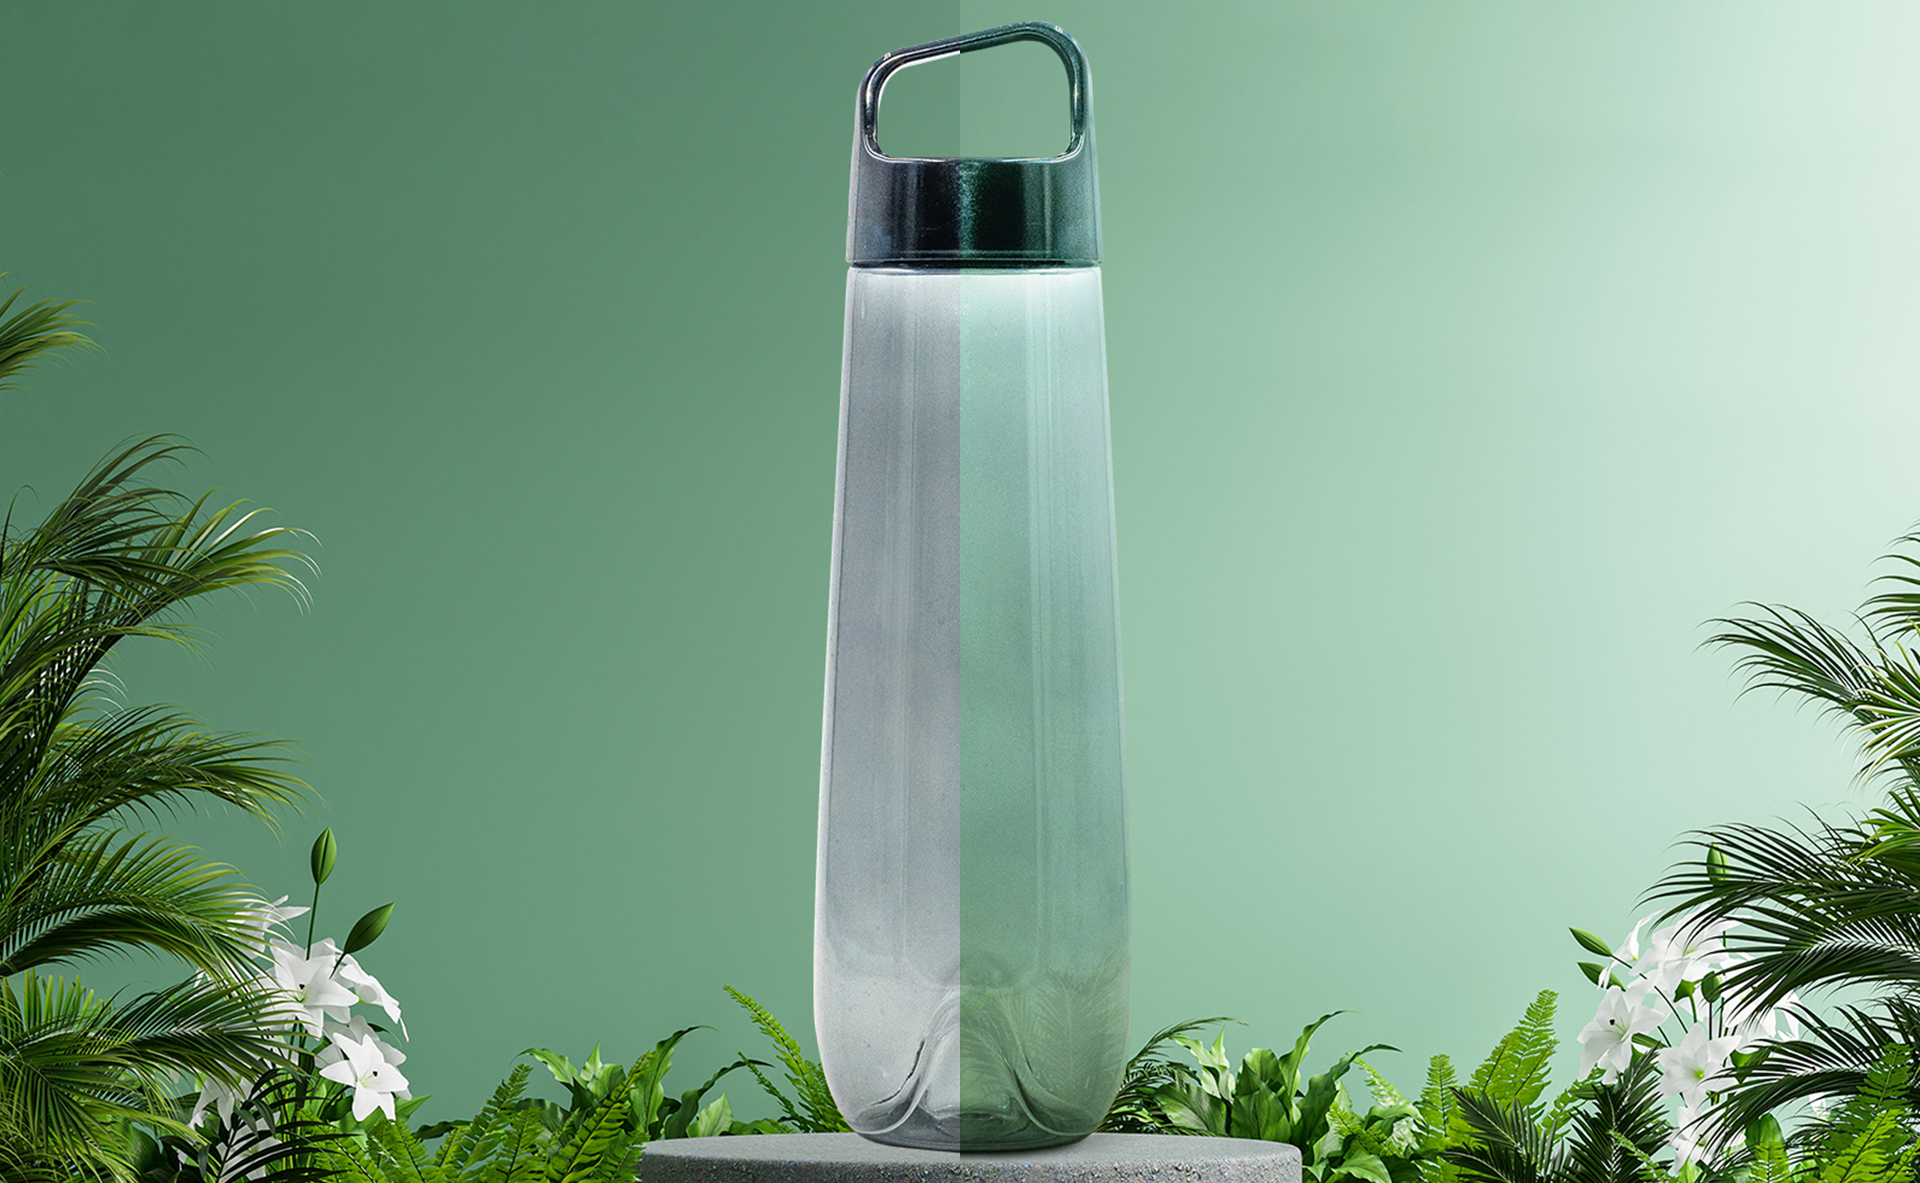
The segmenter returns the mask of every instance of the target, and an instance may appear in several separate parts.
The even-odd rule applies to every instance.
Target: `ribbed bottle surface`
[[[1129,907],[1122,769],[1122,722],[1108,426],[1099,268],[1014,270],[853,270],[849,276],[832,574],[816,903],[815,1015],[823,1062],[835,1099],[858,1132],[887,1143],[956,1150],[1014,1149],[1066,1143],[1093,1131],[1113,1100],[1129,1045]]]

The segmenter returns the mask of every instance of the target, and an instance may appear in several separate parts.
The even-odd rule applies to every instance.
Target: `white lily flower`
[[[197,1129],[209,1106],[215,1106],[221,1125],[230,1125],[236,1106],[243,1098],[242,1091],[227,1086],[212,1078],[207,1078],[189,1118],[188,1125]]]
[[[1609,986],[1604,993],[1594,1018],[1577,1038],[1583,1048],[1580,1075],[1583,1079],[1598,1065],[1603,1067],[1603,1083],[1614,1083],[1631,1062],[1635,1047],[1633,1036],[1652,1033],[1659,1027],[1663,1017],[1656,1009],[1644,1003],[1653,986],[1649,982],[1639,981],[1624,989]]]
[[[271,1135],[262,1135],[253,1145],[251,1149],[253,1153],[259,1153],[278,1148],[283,1144],[280,1139]],[[264,1165],[246,1173],[246,1178],[253,1183],[263,1183],[272,1168]]]
[[[364,1016],[355,1014],[347,1025],[329,1022],[325,1036],[332,1042],[319,1053],[318,1063],[328,1063],[340,1057],[341,1053],[335,1052],[333,1044],[344,1038],[359,1042],[372,1040],[383,1058],[388,1064],[396,1066],[406,1061],[407,1054],[385,1041]]]
[[[285,1010],[288,1017],[300,1023],[315,1038],[323,1034],[324,1020],[330,1016],[345,1024],[349,1018],[348,1008],[358,1001],[355,993],[332,977],[332,960],[324,954],[309,959],[303,951],[283,941],[270,939],[269,950],[273,960],[272,979],[288,1000]]]
[[[1721,939],[1735,924],[1731,921],[1703,922],[1695,917],[1686,917],[1672,925],[1653,933],[1642,970],[1662,994],[1670,997],[1683,981],[1699,981],[1714,969],[1723,969],[1734,963],[1734,955],[1725,949]]]
[[[1677,1046],[1659,1049],[1655,1061],[1663,1072],[1662,1093],[1669,1098],[1678,1097],[1685,1108],[1699,1109],[1706,1100],[1710,1083],[1725,1070],[1729,1056],[1741,1044],[1738,1036],[1708,1037],[1706,1025],[1693,1026]]]
[[[1642,928],[1651,924],[1655,917],[1651,915],[1639,919],[1614,952],[1614,966],[1623,969],[1637,968],[1637,964],[1641,958],[1641,950],[1640,945]]]
[[[1702,1106],[1683,1106],[1678,1112],[1675,1119],[1675,1127],[1669,1138],[1669,1144],[1675,1155],[1674,1167],[1677,1171],[1685,1162],[1692,1162],[1708,1168],[1713,1165],[1712,1158],[1702,1141],[1706,1128]]]
[[[379,981],[362,969],[351,955],[345,955],[340,961],[334,975],[336,979],[353,991],[360,1002],[381,1007],[390,1019],[399,1024],[404,1037],[406,1028],[398,1001],[382,987]]]
[[[352,1115],[358,1122],[378,1108],[391,1120],[395,1119],[394,1096],[407,1097],[408,1082],[384,1057],[375,1039],[354,1039],[343,1034],[330,1045],[341,1053],[341,1057],[320,1069],[320,1076],[353,1087]]]
[[[307,913],[311,909],[306,907],[283,908],[288,896],[284,895],[269,903],[263,899],[258,899],[240,909],[236,917],[238,927],[250,937],[255,947],[265,952],[275,928],[289,920]]]
[[[1791,1009],[1799,1004],[1799,999],[1794,992],[1789,991],[1771,1013],[1771,1017],[1775,1031],[1774,1038],[1784,1041],[1801,1039],[1803,1030]]]
[[[1724,1017],[1729,1029],[1741,1039],[1739,1050],[1747,1050],[1760,1042],[1798,1039],[1802,1033],[1799,1024],[1789,1008],[1799,1002],[1796,994],[1790,992],[1775,1006],[1761,1012],[1740,1005],[1728,998]]]

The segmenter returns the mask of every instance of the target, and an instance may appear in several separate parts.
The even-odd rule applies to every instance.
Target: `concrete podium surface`
[[[1128,1183],[1299,1183],[1301,1172],[1299,1150],[1286,1144],[1226,1138],[1097,1133],[1072,1145],[1036,1150],[965,1154],[884,1146],[850,1133],[825,1134],[754,1135],[663,1140],[647,1143],[640,1163],[639,1183]]]

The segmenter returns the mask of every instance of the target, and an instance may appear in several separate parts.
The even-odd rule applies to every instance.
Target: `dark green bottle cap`
[[[850,195],[848,261],[855,266],[987,267],[1090,266],[1100,261],[1100,228],[1088,65],[1076,42],[1056,25],[1027,21],[894,51],[881,57],[868,72],[859,90]],[[880,94],[889,76],[906,65],[1021,40],[1045,43],[1061,56],[1070,84],[1071,136],[1066,150],[1057,157],[1026,159],[962,158],[895,158],[881,153],[876,136]]]

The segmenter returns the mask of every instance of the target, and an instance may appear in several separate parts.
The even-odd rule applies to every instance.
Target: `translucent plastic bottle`
[[[862,84],[855,146],[823,748],[816,915],[815,1021],[834,1099],[859,1133],[881,1142],[966,1152],[1070,1143],[1094,1130],[1114,1098],[1129,1047],[1129,900],[1122,765],[1122,718],[1096,182],[1086,63],[1074,42],[1055,26],[1025,23],[895,52],[877,62]],[[1063,155],[1045,160],[897,159],[882,155],[875,136],[879,91],[892,71],[917,61],[1026,38],[1058,51],[1071,87],[1071,142]]]

